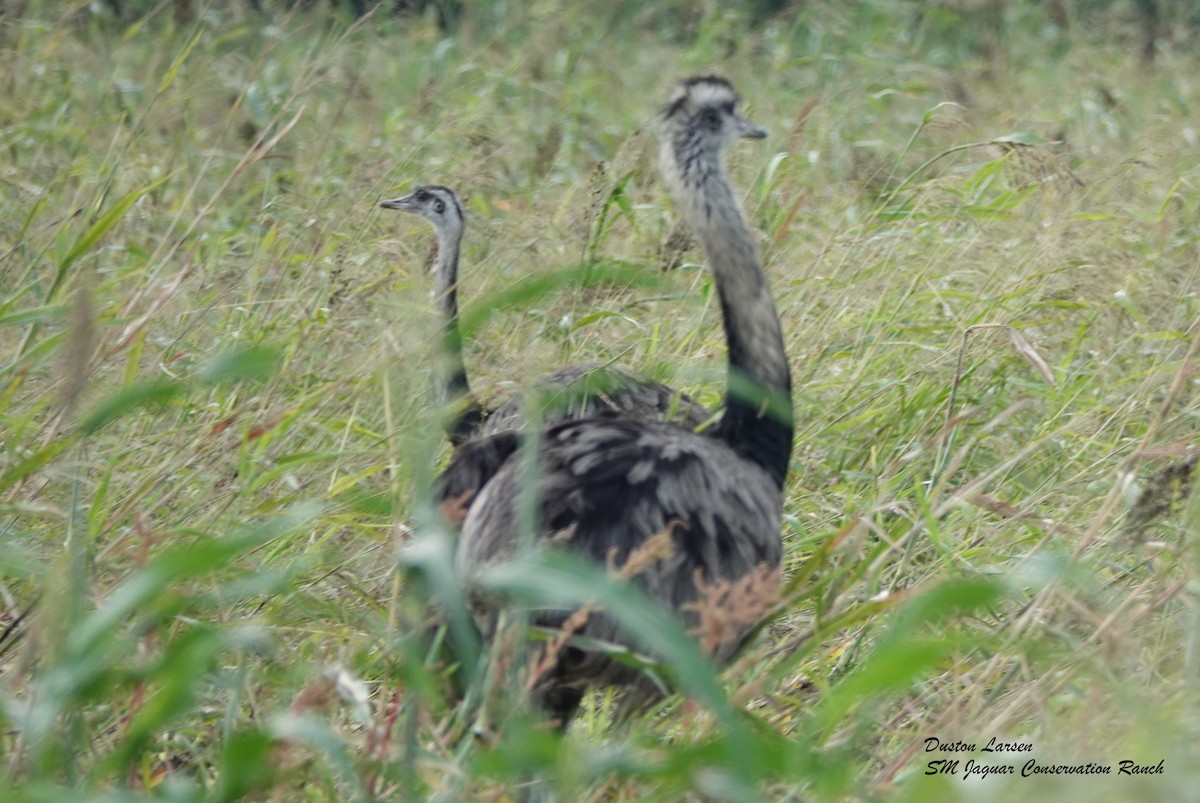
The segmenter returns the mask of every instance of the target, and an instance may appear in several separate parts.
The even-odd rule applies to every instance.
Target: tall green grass
[[[880,3],[816,3],[763,20],[720,8],[469,4],[450,34],[430,16],[402,19],[205,6],[191,23],[161,12],[129,21],[84,4],[33,3],[0,23],[0,508],[0,783],[10,799],[511,799],[533,777],[565,800],[1182,799],[1196,781],[1196,498],[1131,531],[1126,511],[1196,439],[1197,71],[1183,44],[1186,26],[1168,30],[1154,72],[1140,65],[1135,17],[1078,6],[1065,32],[1035,4]],[[467,702],[457,706],[431,625],[463,610],[446,535],[427,506],[428,483],[446,455],[429,386],[438,329],[426,294],[427,230],[375,209],[376,201],[428,180],[455,186],[468,206],[463,285],[469,366],[478,389],[498,398],[565,362],[616,359],[715,404],[723,386],[723,343],[709,280],[655,177],[653,116],[675,79],[699,70],[728,74],[770,139],[734,151],[731,168],[760,239],[792,354],[799,436],[786,498],[786,579],[780,605],[741,657],[722,672],[708,665],[679,625],[588,567],[530,555],[484,579],[494,591],[527,601],[600,603],[664,656],[648,666],[682,690],[652,712],[614,727],[615,697],[597,693],[565,738],[547,731],[489,655],[466,656]],[[1030,742],[1038,763],[1165,764],[1162,776],[926,776],[930,759],[1023,762],[998,754],[925,752],[927,740]]]

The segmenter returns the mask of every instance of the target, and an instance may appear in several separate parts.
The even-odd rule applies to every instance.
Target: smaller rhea
[[[433,298],[439,306],[443,319],[443,346],[440,350],[437,388],[439,408],[444,408],[451,404],[456,405],[454,416],[447,425],[447,435],[455,447],[480,434],[485,413],[472,394],[463,358],[457,299],[459,253],[465,226],[465,217],[457,196],[447,186],[429,185],[418,188],[409,195],[379,202],[379,207],[421,215],[431,223],[437,238],[437,256],[435,261]]]
[[[439,406],[453,408],[454,414],[447,426],[448,438],[458,448],[477,437],[524,429],[525,421],[521,398],[510,398],[491,411],[486,411],[473,396],[465,367],[457,301],[459,258],[466,220],[459,199],[449,187],[425,184],[404,197],[381,201],[378,206],[420,215],[430,222],[438,238],[433,296],[443,318],[444,333],[437,379]],[[675,419],[692,430],[711,418],[709,411],[682,393],[660,383],[647,380],[622,367],[582,364],[565,367],[539,380],[539,389],[549,397],[567,401],[546,411],[545,423],[580,419],[608,413],[648,420]]]

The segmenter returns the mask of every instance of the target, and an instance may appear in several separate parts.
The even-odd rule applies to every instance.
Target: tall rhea
[[[687,79],[673,94],[664,112],[661,166],[669,188],[704,249],[720,298],[730,356],[725,416],[711,432],[702,435],[676,425],[613,415],[552,425],[542,433],[535,486],[538,543],[555,543],[602,566],[616,566],[653,599],[676,612],[699,635],[703,646],[718,661],[729,659],[775,597],[782,550],[780,531],[782,495],[793,435],[789,372],[780,327],[755,242],[722,163],[723,148],[739,138],[762,138],[766,133],[736,113],[737,95],[727,81],[716,76]],[[456,557],[466,577],[510,556],[516,550],[524,461],[510,453],[468,508]],[[630,685],[633,705],[656,696],[655,687],[638,672],[587,649],[550,640],[538,650],[558,649],[537,663],[536,688],[543,705],[564,724],[570,720],[586,687],[598,683]],[[641,648],[602,612],[583,616],[560,610],[533,612],[531,622],[542,627],[564,627],[569,634]],[[481,606],[474,615],[486,638],[495,637],[499,612]]]

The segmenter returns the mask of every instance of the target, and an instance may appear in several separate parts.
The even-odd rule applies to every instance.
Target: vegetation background
[[[18,2],[0,1],[0,796],[7,800],[504,800],[535,775],[566,800],[1193,800],[1200,776],[1200,495],[1188,497],[1199,406],[1196,357],[1200,342],[1200,71],[1191,3],[1003,0],[613,3],[473,1],[402,10],[229,2]],[[456,707],[427,634],[435,595],[454,603],[447,544],[421,500],[446,451],[430,392],[436,324],[427,293],[431,235],[421,222],[377,210],[376,202],[428,181],[455,186],[469,208],[463,279],[471,370],[485,397],[518,391],[555,366],[586,359],[618,360],[714,404],[722,394],[723,342],[708,277],[655,176],[653,115],[676,79],[700,71],[729,75],[770,138],[734,148],[731,168],[761,242],[793,357],[799,435],[787,497],[785,602],[737,663],[718,676],[669,625],[660,634],[683,695],[614,731],[609,697],[597,696],[564,739],[505,703],[513,690],[481,681],[469,706]],[[566,565],[515,569],[506,590],[537,602],[590,589],[611,602],[621,594]],[[1114,775],[964,778],[967,764],[1023,767],[1109,765]],[[925,751],[927,738],[975,744],[975,752]],[[1032,746],[1018,755],[982,752],[991,738]],[[1160,774],[1116,776],[1121,760],[1163,768]],[[936,759],[960,759],[956,773],[923,774]],[[634,604],[625,615],[645,629],[654,617]]]

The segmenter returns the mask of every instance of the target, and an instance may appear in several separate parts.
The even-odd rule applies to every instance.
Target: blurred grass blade
[[[974,578],[945,581],[914,597],[896,612],[887,630],[868,657],[852,672],[837,684],[818,705],[812,721],[817,733],[828,736],[854,706],[878,699],[882,695],[906,689],[912,682],[934,668],[948,655],[964,646],[953,639],[924,634],[925,626],[990,606],[1002,596],[1003,586],[992,580]]]
[[[282,361],[283,350],[278,347],[258,344],[227,352],[216,357],[198,373],[197,377],[201,382],[214,383],[233,382],[243,380],[266,380],[277,372]]]
[[[253,791],[266,785],[274,774],[276,763],[270,759],[278,743],[264,730],[243,730],[231,734],[222,745],[219,764],[216,768],[218,777],[216,786],[207,800],[213,803],[221,803],[243,799]]]
[[[128,620],[141,616],[151,623],[161,617],[174,615],[190,598],[172,591],[184,579],[208,576],[228,569],[230,564],[250,550],[304,525],[320,509],[314,505],[300,505],[283,515],[270,519],[242,534],[223,538],[208,538],[196,543],[170,547],[110,593],[99,606],[87,614],[67,630],[57,661],[37,675],[38,693],[31,695],[31,704],[15,718],[41,765],[61,751],[51,737],[60,718],[91,702],[96,694],[108,692],[126,672],[119,668],[128,654],[132,637],[124,629]],[[165,657],[158,670],[146,669],[148,679],[162,681],[170,691],[159,707],[150,706],[146,728],[153,730],[151,723],[171,716],[186,703],[187,695],[205,666],[212,666],[209,658],[226,641],[225,637],[199,634],[196,642],[179,641],[177,658]],[[167,676],[181,673],[189,675],[177,684]],[[200,668],[185,668],[185,664],[200,661]],[[56,599],[45,602],[52,614]]]
[[[755,776],[757,762],[749,748],[750,741],[740,718],[722,690],[712,664],[677,618],[644,595],[636,586],[611,579],[599,568],[568,555],[556,552],[533,552],[482,571],[479,582],[485,589],[507,595],[531,605],[570,609],[593,603],[615,621],[647,651],[659,657],[672,671],[673,680],[683,693],[701,703],[718,717],[721,722],[729,758],[735,772],[745,781]]]
[[[214,669],[218,656],[227,648],[227,639],[221,632],[211,627],[200,624],[187,627],[170,641],[157,661],[147,671],[153,691],[145,703],[134,714],[122,739],[110,762],[118,777],[125,777],[140,754],[156,733],[166,729],[171,722],[184,715],[191,708],[203,678]]]
[[[52,441],[35,452],[4,471],[0,476],[0,491],[7,489],[15,483],[38,470],[65,450],[69,446],[77,440],[77,435],[69,433]]]
[[[218,539],[212,538],[193,544],[173,548],[154,560],[111,593],[105,600],[104,605],[92,613],[72,631],[68,639],[68,654],[83,655],[94,650],[112,634],[126,618],[132,615],[165,589],[182,578],[199,576],[220,570],[240,555],[270,540],[278,534],[275,526],[263,525],[250,533],[241,536]]]
[[[0,326],[23,325],[29,323],[44,323],[61,319],[66,313],[67,307],[63,304],[51,304],[35,307],[27,308],[0,315]]]
[[[442,608],[446,617],[451,643],[459,662],[466,672],[462,686],[468,686],[475,681],[475,674],[480,665],[483,650],[480,635],[473,621],[454,562],[454,542],[436,523],[421,529],[399,555],[400,564],[418,572],[430,595]]]
[[[207,28],[200,28],[176,57],[160,81],[157,90],[157,94],[161,94],[167,90],[175,80],[185,62],[206,32]]]
[[[283,351],[275,346],[255,345],[224,353],[216,357],[198,372],[197,378],[200,382],[213,384],[251,379],[260,380],[268,378],[278,370]],[[85,419],[82,425],[83,433],[91,435],[112,421],[133,410],[144,406],[167,403],[183,395],[188,388],[188,383],[183,381],[166,380],[143,383],[123,389],[104,402]]]
[[[528,309],[545,297],[561,289],[598,286],[635,287],[665,292],[670,286],[670,280],[640,265],[632,265],[607,261],[565,268],[549,274],[538,275],[478,299],[459,321],[464,337],[468,337],[479,330],[491,317],[508,309]]]
[[[139,407],[158,404],[164,404],[181,396],[186,386],[181,382],[167,380],[143,383],[120,391],[102,404],[83,420],[82,427],[83,434],[92,435],[112,421]]]
[[[0,368],[0,377],[18,376],[49,359],[67,338],[67,330],[63,329],[47,336],[39,341],[35,346],[20,349],[20,356]],[[11,382],[0,399],[0,403],[8,401],[11,397],[21,386],[20,382]],[[33,321],[34,326],[40,325],[38,321]]]
[[[353,758],[346,745],[324,722],[311,716],[286,713],[274,717],[270,723],[270,729],[275,738],[283,743],[302,744],[311,746],[320,750],[337,773],[342,783],[349,787],[346,799],[355,800],[366,799],[360,786],[360,775],[356,773]]]

